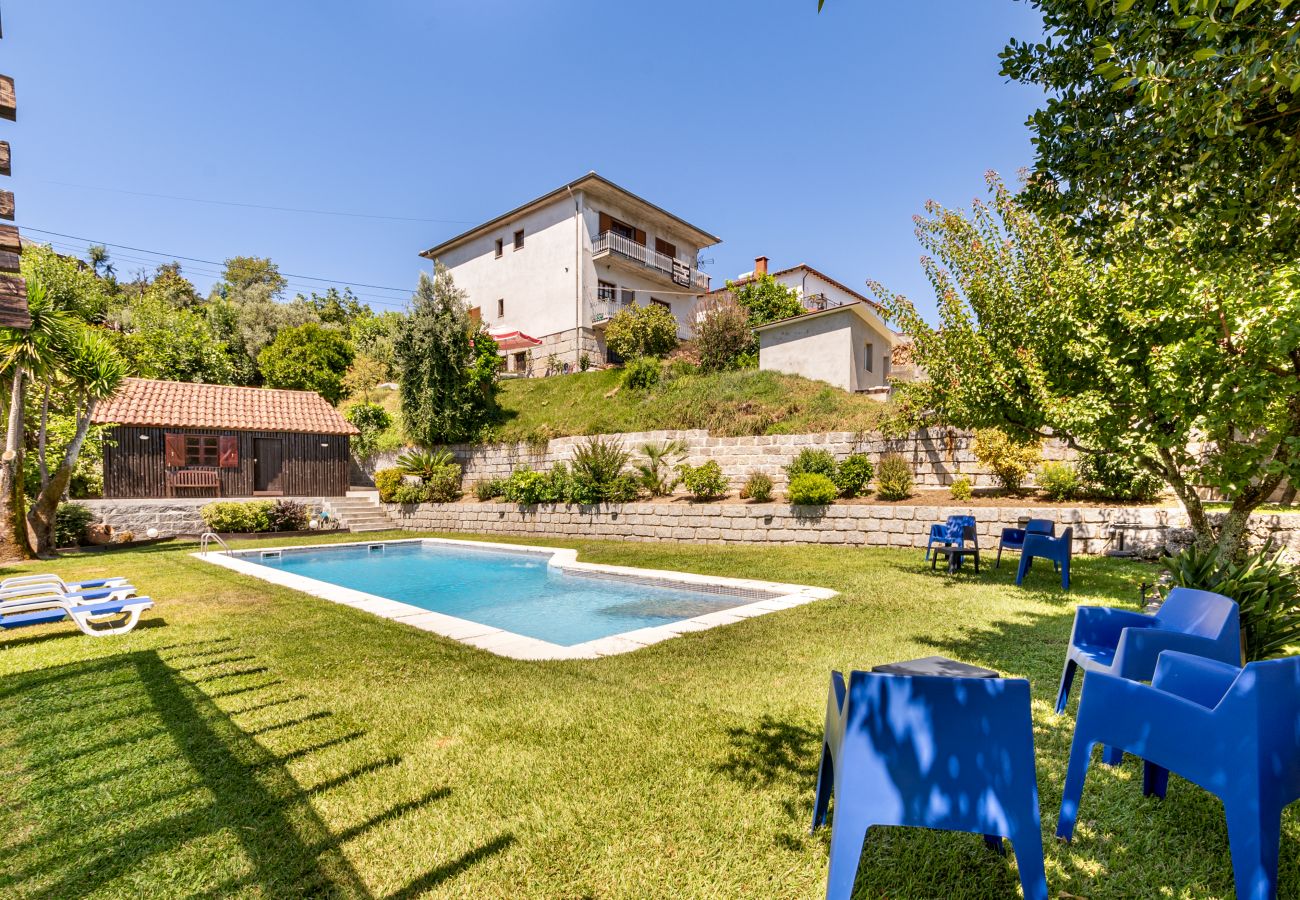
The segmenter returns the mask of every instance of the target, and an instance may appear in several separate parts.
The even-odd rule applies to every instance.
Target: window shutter
[[[166,433],[165,438],[165,466],[170,467],[182,467],[185,463],[185,438],[184,434]]]
[[[675,245],[660,238],[656,238],[656,252],[672,258],[676,258],[676,249]]]
[[[220,468],[237,468],[239,464],[238,436],[232,435],[224,435],[219,437],[218,463]]]
[[[642,246],[646,246],[647,238],[646,232],[640,229],[634,229],[635,238],[634,239],[636,243]]]
[[[612,222],[610,215],[604,212],[599,212],[599,220],[598,233],[602,234],[611,230]]]

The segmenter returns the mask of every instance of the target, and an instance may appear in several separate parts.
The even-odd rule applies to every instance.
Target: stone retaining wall
[[[947,487],[960,473],[969,476],[976,487],[996,487],[998,481],[979,464],[971,451],[972,434],[952,429],[925,429],[900,438],[850,432],[732,437],[713,437],[705,430],[661,431],[605,435],[636,454],[644,444],[678,440],[687,445],[686,461],[694,466],[715,459],[733,488],[739,488],[751,472],[763,472],[773,478],[779,491],[787,485],[783,467],[805,447],[824,448],[840,459],[854,452],[867,452],[876,462],[883,453],[900,452],[912,462],[918,489]],[[551,439],[545,446],[523,443],[483,445],[457,445],[450,448],[463,468],[466,487],[477,481],[508,477],[516,468],[525,465],[535,469],[545,469],[557,462],[570,462],[575,448],[589,438],[568,437]],[[1069,459],[1075,455],[1061,441],[1044,441],[1044,460]],[[397,454],[383,454],[375,461],[376,469],[392,466]]]
[[[253,500],[282,498],[160,498],[156,499],[90,499],[77,501],[90,509],[95,517],[94,522],[111,525],[118,531],[127,530],[142,538],[149,528],[156,528],[160,537],[203,534],[207,529],[200,513],[201,507],[214,502],[249,502]],[[319,498],[283,498],[302,503],[310,508],[319,508],[324,501]]]
[[[636,503],[604,506],[546,505],[527,507],[504,503],[459,503],[385,507],[394,524],[404,529],[577,538],[589,537],[645,541],[665,540],[710,543],[840,544],[875,547],[924,547],[930,524],[943,521],[950,515],[975,515],[982,548],[995,550],[1002,527],[1014,527],[1030,517],[1051,517],[1062,527],[1074,526],[1076,552],[1094,554],[1123,549],[1155,555],[1172,542],[1177,543],[1186,523],[1181,510],[1170,508],[1093,508],[963,507],[870,504],[796,508],[786,504],[740,504]],[[1297,531],[1287,525],[1285,538],[1294,547]]]

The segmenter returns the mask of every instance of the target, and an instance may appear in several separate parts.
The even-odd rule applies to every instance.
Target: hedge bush
[[[57,547],[67,547],[78,546],[83,542],[87,528],[94,519],[94,514],[88,507],[79,503],[62,503],[57,507],[55,519],[55,543]]]
[[[762,503],[771,501],[774,484],[771,477],[763,473],[754,472],[749,475],[740,492],[740,498],[753,500]]]
[[[1086,492],[1097,499],[1123,501],[1150,501],[1159,497],[1166,487],[1162,480],[1124,457],[1113,454],[1085,454],[1078,461],[1078,473]]]
[[[787,492],[787,496],[791,504],[803,506],[823,506],[834,502],[838,494],[838,489],[830,477],[819,473],[806,472],[792,477]]]
[[[270,530],[279,532],[290,531],[301,531],[307,529],[310,513],[305,505],[295,501],[282,499],[277,501],[268,512],[268,522]]]
[[[912,496],[914,485],[914,476],[911,464],[904,455],[891,453],[881,457],[877,476],[877,494],[881,499],[889,501],[903,500]]]
[[[832,478],[842,497],[852,497],[869,492],[870,483],[874,475],[874,468],[869,456],[862,453],[853,453],[840,461]]]
[[[833,481],[837,471],[837,466],[834,456],[828,451],[823,449],[803,448],[784,469],[788,477],[792,480],[800,474],[820,474]]]
[[[1007,491],[1014,492],[1019,491],[1024,481],[1040,462],[1042,457],[1041,445],[1037,443],[1023,443],[1012,440],[1008,435],[998,429],[989,428],[976,430],[972,450],[978,460],[997,477]]]
[[[719,499],[727,493],[729,485],[718,463],[714,460],[710,460],[696,467],[686,463],[681,464],[677,467],[681,477],[681,482],[693,499],[700,501]]]
[[[394,502],[395,491],[406,481],[402,471],[396,468],[389,468],[377,471],[374,476],[374,482],[379,494],[380,501],[387,503]]]
[[[270,501],[253,501],[245,502],[225,501],[208,504],[201,508],[200,513],[209,530],[221,533],[263,533],[271,530],[270,514],[275,504]]]
[[[1083,482],[1075,466],[1067,462],[1046,462],[1042,467],[1037,478],[1038,484],[1048,499],[1056,502],[1071,500],[1079,494],[1083,487]]]
[[[473,492],[478,501],[487,502],[502,497],[504,493],[506,479],[488,479],[477,481],[473,486]]]
[[[428,502],[429,498],[428,485],[421,483],[403,481],[392,493],[391,502],[404,505],[413,505]]]
[[[959,501],[965,501],[970,499],[973,495],[973,487],[970,479],[966,476],[962,475],[955,479],[950,486],[950,493],[953,499]]]
[[[659,359],[652,357],[639,357],[631,360],[625,365],[622,377],[622,385],[631,390],[647,390],[659,383],[663,375],[663,365]]]

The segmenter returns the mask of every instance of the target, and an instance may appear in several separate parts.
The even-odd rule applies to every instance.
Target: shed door
[[[282,440],[274,438],[254,438],[254,491],[258,493],[282,493],[282,473],[284,457]]]

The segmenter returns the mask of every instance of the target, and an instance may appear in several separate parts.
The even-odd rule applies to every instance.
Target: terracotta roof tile
[[[93,419],[96,424],[205,428],[247,431],[277,431],[328,434],[356,434],[358,430],[322,397],[314,392],[127,378],[118,393],[97,407]]]

